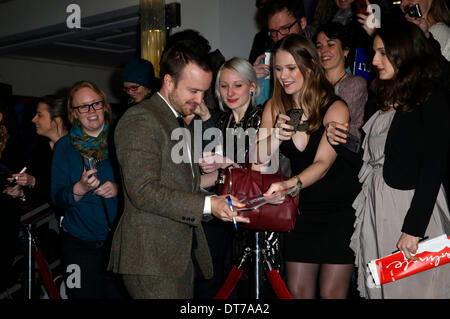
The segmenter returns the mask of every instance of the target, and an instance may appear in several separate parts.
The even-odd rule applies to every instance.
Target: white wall
[[[61,23],[65,23],[69,13],[66,13],[66,9],[69,4],[76,4],[80,6],[82,18],[92,16],[104,12],[113,11],[134,6],[139,5],[139,0],[16,0],[0,4],[0,36],[3,36],[25,32],[31,29],[41,28]]]
[[[179,2],[181,6],[181,27],[173,30],[175,32],[185,29],[196,29],[209,40],[212,48],[220,50],[227,60],[235,56],[248,58],[254,34],[258,31],[254,18],[256,9],[254,0],[166,0],[166,2]],[[20,60],[0,57],[0,81],[9,83],[13,86],[14,94],[20,95],[39,96],[50,94],[63,87],[69,87],[76,81],[83,79],[91,80],[101,86],[109,96],[112,102],[118,102],[117,96],[110,89],[113,75],[117,75],[117,70],[104,68],[93,68],[89,66],[59,64],[40,61]],[[137,5],[139,0],[28,0],[15,0],[0,5],[0,36],[25,31],[31,28],[37,28],[65,21],[68,15],[65,11],[66,6],[70,3],[80,4],[82,16],[98,14],[103,10],[110,11]]]
[[[76,65],[60,64],[9,58],[0,58],[0,82],[8,83],[12,85],[14,95],[21,95],[38,97],[49,94],[53,94],[62,89],[71,87],[74,82],[81,80],[89,80],[97,84],[107,95],[110,100],[114,103],[118,101],[118,92],[113,92],[111,82],[113,77],[117,75],[118,70],[103,68],[84,67]]]
[[[174,29],[173,32],[180,31],[186,29],[196,29],[209,40],[213,49],[219,49],[227,60],[235,56],[248,58],[254,36],[258,31],[254,17],[256,13],[255,0],[178,0],[181,4],[181,22],[182,26],[178,29]]]

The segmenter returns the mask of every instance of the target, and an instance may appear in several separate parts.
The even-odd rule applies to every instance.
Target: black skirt
[[[322,264],[354,264],[354,254],[349,246],[351,237],[354,230],[353,225],[355,218],[354,211],[342,211],[329,214],[321,214],[317,212],[312,213],[302,212],[297,216],[295,227],[293,231],[287,233],[285,245],[285,257],[286,261]]]

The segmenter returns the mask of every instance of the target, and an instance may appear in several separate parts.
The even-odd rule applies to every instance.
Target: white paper
[[[235,211],[245,211],[254,210],[266,204],[273,204],[283,198],[287,195],[293,192],[296,188],[296,186],[295,186],[281,192],[277,192],[266,196],[260,195],[250,198],[245,198],[240,200],[240,202],[244,203],[246,206],[242,208],[237,208],[233,207],[234,212]]]

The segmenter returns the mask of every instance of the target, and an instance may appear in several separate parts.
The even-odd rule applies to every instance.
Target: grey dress
[[[395,111],[384,113],[377,111],[367,122],[363,127],[366,136],[362,146],[364,150],[363,165],[359,173],[359,178],[363,188],[353,203],[356,213],[355,230],[351,239],[350,247],[356,253],[355,264],[358,268],[358,289],[362,297],[373,299],[384,299],[441,298],[450,298],[450,263],[394,282],[385,284],[378,288],[374,287],[370,282],[367,271],[367,263],[374,259],[381,258],[390,254],[397,249],[396,245],[400,237],[402,225],[414,194],[414,190],[400,190],[389,187],[385,182],[383,178],[384,150],[386,139]],[[444,233],[450,236],[450,222],[448,205],[446,201],[444,189],[441,185],[434,209],[426,231],[426,236],[433,238]]]

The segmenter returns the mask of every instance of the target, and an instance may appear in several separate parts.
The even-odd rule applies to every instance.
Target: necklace
[[[344,70],[344,73],[337,81],[333,83],[333,86],[336,86],[340,81],[341,83],[341,81],[347,74]]]

